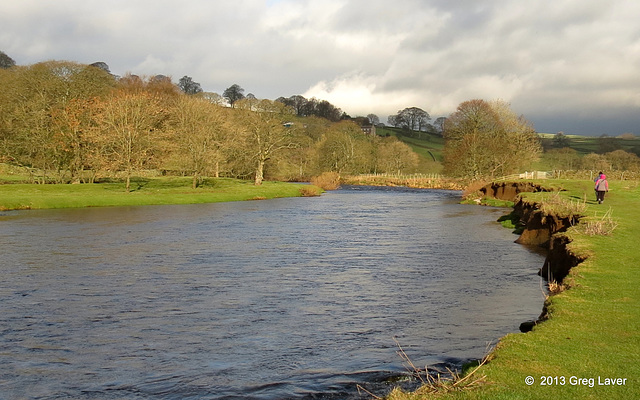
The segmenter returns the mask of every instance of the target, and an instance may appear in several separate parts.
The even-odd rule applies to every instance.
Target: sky
[[[329,101],[353,117],[374,113],[382,120],[406,107],[420,107],[434,119],[453,113],[461,102],[474,99],[509,101],[513,111],[530,121],[538,132],[614,136],[627,133],[640,134],[640,1],[634,0],[308,0],[5,0],[0,3],[0,49],[22,66],[48,60],[65,60],[83,63],[106,62],[113,74],[168,75],[175,81],[188,75],[206,91],[221,93],[234,83],[260,98],[274,99],[298,94]]]

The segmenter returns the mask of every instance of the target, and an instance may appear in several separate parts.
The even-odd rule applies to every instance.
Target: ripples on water
[[[543,258],[512,242],[514,237],[494,221],[505,211],[457,204],[457,193],[443,191],[354,187],[328,193],[320,197],[220,204],[7,212],[0,215],[0,244],[3,249],[0,299],[0,398],[125,398],[218,399],[359,398],[356,383],[385,394],[385,378],[405,371],[394,341],[395,337],[417,366],[452,363],[483,356],[487,343],[517,329],[520,322],[538,317],[543,301],[536,274]]]

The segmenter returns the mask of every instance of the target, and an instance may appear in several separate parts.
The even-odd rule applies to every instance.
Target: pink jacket
[[[595,183],[595,190],[598,191],[608,191],[609,189],[608,184],[608,180],[607,182],[606,177],[604,174],[600,176],[600,177]]]

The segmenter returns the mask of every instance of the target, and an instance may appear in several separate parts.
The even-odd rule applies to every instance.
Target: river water
[[[515,236],[495,222],[505,210],[457,204],[459,192],[361,187],[349,187],[317,197],[214,204],[20,211],[0,213],[0,399],[299,399],[359,399],[358,384],[381,396],[392,387],[385,379],[407,370],[398,352],[397,340],[415,365],[458,365],[465,360],[482,357],[488,345],[540,314],[543,299],[536,271],[543,263],[542,256],[514,243]]]

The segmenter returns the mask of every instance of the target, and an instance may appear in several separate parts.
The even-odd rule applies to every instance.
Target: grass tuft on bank
[[[191,188],[191,177],[164,177],[162,178],[136,178],[132,180],[132,192],[126,192],[124,183],[116,181],[88,184],[0,184],[0,210],[41,209],[91,207],[208,203],[305,196],[320,195],[321,189],[309,185],[266,181],[260,186],[255,186],[253,182],[227,178],[206,179],[201,186],[195,189]]]
[[[625,399],[640,398],[640,306],[640,253],[636,247],[640,232],[640,189],[637,181],[610,181],[611,190],[601,206],[595,202],[592,182],[580,181],[561,181],[565,190],[559,194],[565,199],[550,198],[562,210],[580,208],[581,223],[566,232],[572,241],[569,245],[569,251],[588,256],[586,261],[572,269],[568,278],[571,282],[571,288],[549,297],[547,303],[550,319],[535,326],[531,332],[510,334],[504,337],[491,355],[492,360],[477,371],[485,383],[472,390],[433,394],[407,393],[393,392],[392,400],[451,399]],[[590,234],[584,228],[587,224],[605,220],[615,224],[614,229],[606,229],[606,234]],[[544,202],[552,193],[526,194],[529,198]]]

